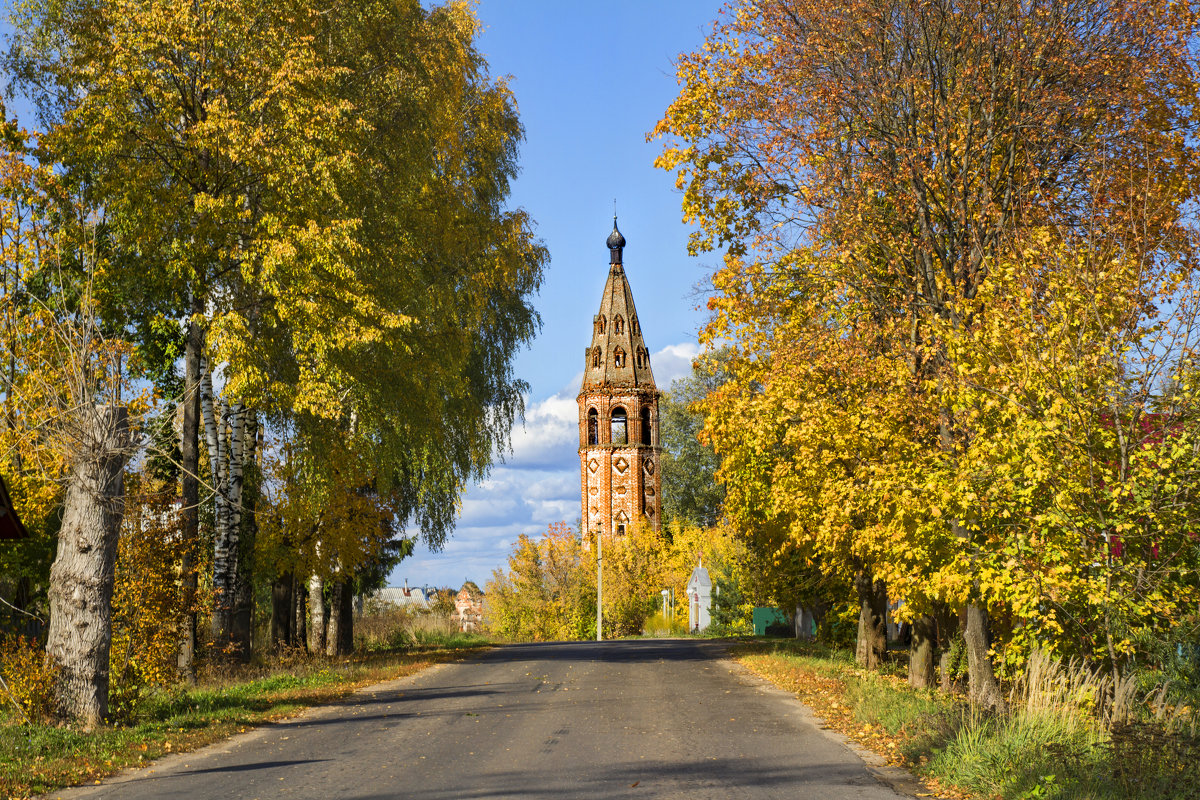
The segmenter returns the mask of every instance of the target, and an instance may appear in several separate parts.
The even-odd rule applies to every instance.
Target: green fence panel
[[[790,626],[789,618],[777,608],[769,607],[755,607],[753,611],[753,620],[754,634],[760,636],[766,635],[768,627],[775,625]]]

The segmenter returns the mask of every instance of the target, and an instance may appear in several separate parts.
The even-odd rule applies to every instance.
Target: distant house
[[[484,594],[474,582],[466,581],[455,599],[455,617],[461,632],[480,632],[483,626]]]
[[[422,611],[426,611],[430,609],[429,599],[425,588],[409,587],[406,580],[404,587],[387,587],[376,591],[370,598],[377,606],[384,607],[388,606]]]

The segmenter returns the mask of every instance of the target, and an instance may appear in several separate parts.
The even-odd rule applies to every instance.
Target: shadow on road
[[[636,639],[607,641],[530,643],[499,646],[480,655],[479,660],[524,661],[569,661],[588,660],[606,663],[640,663],[664,661],[682,662],[715,660],[724,657],[728,648],[728,643],[716,640],[678,639]]]
[[[451,800],[467,798],[548,797],[650,797],[700,791],[701,796],[737,796],[742,788],[825,786],[878,786],[859,766],[847,764],[821,764],[804,767],[780,765],[776,760],[750,757],[689,762],[650,760],[608,764],[598,776],[564,775],[561,769],[519,769],[474,776],[470,786],[454,783],[436,788],[407,785],[376,787],[365,793],[344,795],[345,800],[382,800],[402,796],[416,800]]]
[[[276,760],[203,769],[189,769],[165,776],[173,778],[183,777],[188,775],[211,774],[219,774],[270,769],[318,763],[330,760],[328,759],[301,759],[297,760]]]

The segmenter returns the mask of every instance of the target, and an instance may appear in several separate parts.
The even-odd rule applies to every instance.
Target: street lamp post
[[[597,553],[597,620],[596,641],[602,641],[602,622],[603,618],[602,603],[602,527],[597,524],[596,531]]]

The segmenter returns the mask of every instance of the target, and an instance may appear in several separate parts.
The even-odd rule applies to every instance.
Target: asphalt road
[[[788,695],[770,688],[725,658],[721,644],[681,639],[507,646],[465,663],[442,665],[412,677],[375,686],[338,705],[321,708],[194,753],[177,755],[108,783],[56,794],[65,798],[294,798],[298,800],[393,798],[444,800],[463,798],[811,798],[822,800],[878,800],[903,796],[881,782],[847,746],[814,725],[807,710]]]

